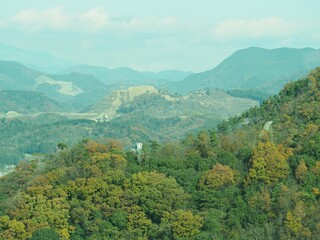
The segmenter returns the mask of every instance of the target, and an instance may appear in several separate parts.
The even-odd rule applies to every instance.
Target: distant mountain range
[[[295,80],[304,76],[311,70],[320,65],[320,50],[309,48],[298,49],[290,48],[268,49],[253,47],[237,51],[223,61],[216,67],[211,70],[199,73],[193,74],[178,82],[165,84],[165,86],[170,92],[175,93],[185,94],[192,91],[207,88],[229,90],[233,89],[256,90],[271,94],[275,94],[289,81]]]
[[[167,89],[171,93],[186,94],[193,91],[206,89],[235,90],[252,90],[265,93],[269,95],[275,94],[289,81],[295,80],[304,76],[311,70],[320,65],[320,50],[309,48],[296,49],[292,48],[264,49],[265,48],[251,47],[237,51],[223,61],[216,67],[208,71],[197,73],[188,72],[176,70],[169,70],[157,72],[149,72],[137,71],[127,67],[111,69],[104,67],[94,66],[82,64],[76,65],[69,62],[55,58],[46,53],[36,53],[3,44],[0,43],[0,60],[19,62],[30,69],[23,73],[25,78],[32,78],[36,75],[49,73],[53,79],[58,76],[71,76],[68,74],[73,74],[72,81],[74,81],[74,73],[82,74],[82,80],[84,75],[90,75],[94,77],[107,87],[104,92],[110,92],[114,90],[125,89],[129,87],[143,85],[151,85],[155,87]],[[7,79],[0,75],[1,80],[0,89],[12,89],[17,76]],[[27,83],[20,78],[21,84]]]
[[[182,79],[190,73],[174,70],[170,71],[163,71],[158,73],[146,72],[140,72],[127,68],[119,68],[111,70],[101,67],[90,66],[84,65],[80,66],[76,66],[58,74],[49,74],[27,67],[20,63],[12,61],[6,61],[0,60],[0,90],[11,90],[34,91],[43,93],[47,96],[57,101],[71,111],[79,111],[87,106],[92,104],[104,97],[113,90],[122,89],[126,89],[131,86],[148,85],[157,86],[169,82]]]
[[[163,84],[181,80],[193,73],[176,70],[171,70],[161,71],[156,73],[152,72],[140,72],[127,67],[116,68],[114,69],[110,69],[103,67],[94,66],[88,65],[76,65],[78,66],[73,66],[60,73],[75,73],[89,74],[96,77],[98,79],[103,83],[113,90],[120,89],[125,89],[132,86],[147,85],[152,85],[158,87],[163,85]]]
[[[77,73],[61,75],[47,74],[29,68],[17,62],[5,61],[0,61],[0,90],[14,90],[33,91],[40,92],[64,105],[68,109],[74,111],[80,110],[88,105],[93,103],[106,95],[107,87],[94,77],[90,75],[86,75]]]
[[[181,80],[194,72],[187,72],[176,70],[169,70],[161,71],[156,73],[152,72],[140,72],[127,67],[122,67],[113,69],[109,69],[104,67],[94,66],[83,64],[76,64],[71,62],[56,58],[45,52],[35,52],[0,43],[0,60],[7,61],[13,61],[18,62],[29,68],[42,72],[50,74],[60,74],[79,73],[92,75],[107,85],[114,84],[127,84],[131,85],[150,84],[157,84],[155,80],[161,80],[162,82],[171,81],[176,81]]]
[[[116,90],[125,90],[131,87],[148,85],[161,89],[166,89],[172,94],[176,93],[184,95],[194,91],[203,90],[222,90],[235,97],[250,98],[260,101],[270,95],[277,93],[288,81],[298,79],[320,64],[320,50],[309,48],[298,49],[282,48],[270,50],[254,47],[237,51],[213,69],[205,72],[194,74],[177,70],[172,70],[157,72],[140,72],[127,67],[112,69],[103,67],[84,65],[67,66],[66,62],[62,61],[60,67],[66,67],[58,74],[49,74],[42,71],[36,70],[17,62],[0,60],[0,90],[16,90],[42,92],[46,96],[56,101],[66,109],[70,111],[82,111],[87,107],[96,103]],[[10,58],[20,59],[27,63],[28,57],[31,62],[41,61],[41,55],[36,55],[25,50],[18,49],[0,44],[0,49],[4,49],[0,57],[12,54]],[[44,64],[52,60],[49,55],[43,55],[47,59]],[[55,59],[56,63],[61,61]]]

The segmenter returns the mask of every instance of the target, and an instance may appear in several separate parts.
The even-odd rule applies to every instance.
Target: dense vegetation
[[[0,103],[1,101],[0,109],[0,113],[6,113],[10,111],[14,111],[21,114],[37,113],[42,112],[62,112],[64,109],[59,103],[44,96],[44,94],[36,92],[27,91],[9,90],[0,91]]]
[[[118,101],[112,98],[97,104],[97,107],[93,106],[94,111],[96,111],[96,120],[99,115],[103,117],[108,109],[112,109],[111,114],[114,110],[114,117],[107,121],[103,120],[98,122],[90,119],[90,115],[83,114],[81,117],[87,119],[73,119],[81,116],[74,117],[72,113],[42,113],[31,115],[22,115],[18,117],[0,119],[0,161],[0,165],[11,164],[17,162],[22,158],[24,154],[45,153],[51,153],[55,151],[58,143],[63,142],[69,145],[73,145],[85,138],[95,139],[108,138],[112,138],[120,140],[127,146],[131,146],[136,142],[155,140],[160,142],[181,139],[188,133],[198,131],[205,128],[210,129],[214,127],[224,119],[243,112],[250,107],[255,105],[257,102],[247,99],[241,99],[232,97],[225,93],[214,91],[204,91],[192,93],[187,96],[171,96],[162,91],[158,94],[148,94],[146,93],[134,98],[131,102],[124,101],[118,109],[112,106],[113,101]],[[20,108],[24,106],[28,106],[28,101],[24,101]],[[169,100],[165,99],[163,95],[169,98]],[[44,101],[38,101],[44,105]]]
[[[162,144],[152,141],[146,143],[140,152],[124,151],[118,142],[110,141],[104,143],[86,140],[69,149],[65,144],[59,144],[57,153],[51,156],[42,157],[30,162],[21,162],[15,172],[2,178],[0,182],[0,239],[197,239],[320,239],[320,233],[320,126],[320,67],[306,78],[286,85],[279,95],[264,101],[260,108],[255,108],[220,125],[217,131],[202,131],[194,135],[189,135],[179,142],[169,142]]]
[[[270,97],[271,95],[264,92],[259,91],[255,90],[246,90],[238,89],[235,89],[226,91],[229,95],[236,97],[245,98],[247,98],[259,101],[259,103],[262,103],[262,101]]]

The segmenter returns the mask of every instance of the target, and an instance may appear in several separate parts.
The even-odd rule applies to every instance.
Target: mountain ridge
[[[43,52],[34,52],[27,50],[11,46],[6,44],[0,43],[0,60],[7,60],[19,62],[29,67],[45,73],[55,73],[61,71],[67,67],[72,66],[72,63],[61,59],[56,58],[47,53]]]
[[[79,65],[73,66],[61,72],[61,74],[76,72],[93,75],[103,83],[108,86],[109,85],[114,85],[113,89],[114,91],[117,86],[123,88],[132,86],[143,85],[148,85],[159,86],[166,82],[177,81],[181,80],[187,76],[191,74],[191,72],[186,72],[178,70],[165,70],[157,72],[142,71],[138,71],[133,69],[129,67],[121,67],[110,69],[105,67],[83,64]]]
[[[277,93],[288,81],[297,79],[304,76],[311,70],[320,64],[320,50],[309,48],[295,49],[297,48],[285,48],[269,49],[254,47],[238,50],[224,60],[213,69],[203,72],[194,74],[187,77],[183,80],[173,84],[166,87],[172,92],[176,92],[184,94],[193,90],[208,88],[213,89],[217,88],[225,90],[241,89],[246,90],[250,89],[263,91],[272,94]]]

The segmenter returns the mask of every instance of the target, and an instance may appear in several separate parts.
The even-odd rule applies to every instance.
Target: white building
[[[143,146],[144,145],[140,142],[139,142],[137,143],[136,144],[136,148],[135,146],[136,151],[141,151]]]

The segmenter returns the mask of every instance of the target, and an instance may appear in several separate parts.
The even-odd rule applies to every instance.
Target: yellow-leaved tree
[[[203,189],[209,188],[210,189],[218,189],[235,183],[235,172],[228,166],[227,166],[220,164],[216,164],[213,168],[213,169],[204,173],[199,182],[199,187]]]
[[[161,221],[166,222],[170,225],[174,239],[190,239],[195,235],[199,233],[204,221],[203,217],[202,217],[198,215],[194,215],[191,211],[187,211],[179,209],[171,213],[167,212],[164,214],[164,218]]]
[[[273,183],[286,178],[288,174],[289,168],[287,161],[287,158],[292,155],[291,149],[285,149],[280,143],[278,146],[274,145],[271,141],[267,140],[266,142],[258,142],[257,147],[253,150],[253,154],[250,160],[250,166],[248,175],[246,181],[247,184],[257,181],[264,182],[268,184]]]

